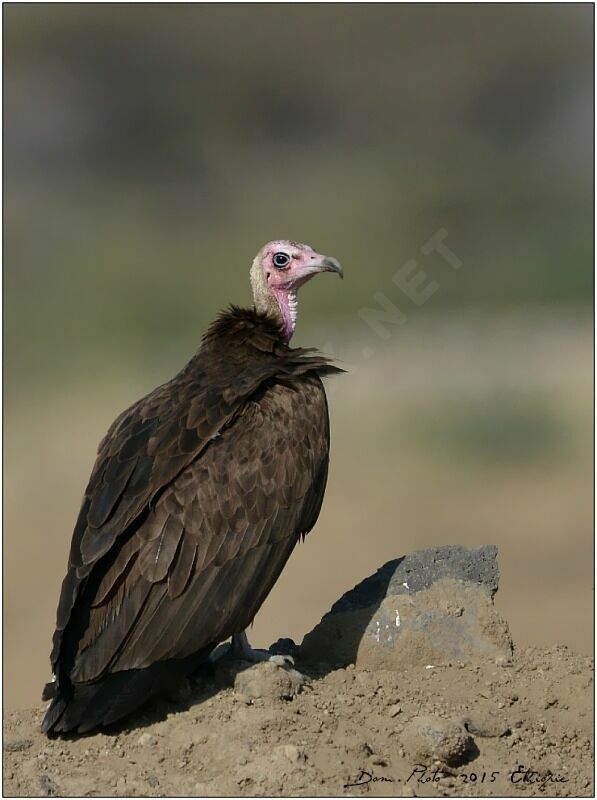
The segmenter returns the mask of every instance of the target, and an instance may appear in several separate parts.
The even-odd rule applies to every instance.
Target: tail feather
[[[58,683],[47,685],[55,687],[53,700],[43,720],[42,731],[47,734],[84,733],[116,723],[144,705],[148,700],[165,691],[175,682],[191,674],[208,655],[212,648],[211,646],[188,658],[158,662],[147,668],[110,673],[96,683],[82,684],[69,684],[65,692]]]
[[[61,696],[55,696],[45,715],[41,728],[42,732],[47,733],[52,733],[56,724],[58,723],[64,712],[67,706],[67,700]]]
[[[57,693],[57,685],[55,681],[53,681],[46,684],[45,685],[42,692],[42,700],[45,701],[53,699]]]

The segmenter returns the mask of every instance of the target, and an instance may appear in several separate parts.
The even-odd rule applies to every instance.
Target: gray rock
[[[451,545],[421,551],[387,562],[373,575],[364,580],[340,598],[332,607],[331,612],[340,612],[367,607],[379,599],[381,593],[388,595],[413,594],[429,587],[442,578],[450,578],[484,586],[493,596],[497,591],[499,583],[499,573],[497,563],[497,546],[489,545],[474,549],[469,549],[459,545]]]
[[[447,765],[456,765],[464,762],[472,751],[474,743],[472,737],[459,722],[452,720],[445,720],[432,715],[416,717],[405,726],[401,738],[402,745],[407,754],[414,760],[421,763],[427,763],[436,762]]]
[[[494,610],[493,601],[498,585],[497,548],[492,545],[471,550],[458,545],[417,552],[389,562],[340,598],[312,631],[306,635],[300,649],[299,658],[309,663],[348,664],[386,669],[428,664],[439,665],[450,662],[470,663],[482,659],[511,658],[512,644],[507,625]]]

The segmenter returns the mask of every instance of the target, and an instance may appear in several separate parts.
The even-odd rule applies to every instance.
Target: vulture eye
[[[275,267],[280,268],[284,268],[288,265],[290,261],[290,257],[286,253],[282,252],[276,252],[273,257],[273,263]]]

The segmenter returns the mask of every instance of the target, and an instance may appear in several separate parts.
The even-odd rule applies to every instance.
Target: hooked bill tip
[[[322,262],[323,270],[333,272],[339,275],[339,277],[343,279],[343,269],[340,263],[337,259],[330,257],[325,257]]]

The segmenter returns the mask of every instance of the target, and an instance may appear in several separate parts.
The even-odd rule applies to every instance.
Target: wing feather
[[[166,489],[128,543],[139,557],[127,571],[131,558],[128,553],[115,559],[100,584],[92,604],[90,624],[83,638],[73,674],[76,680],[96,680],[106,670],[142,669],[157,660],[186,657],[213,641],[220,641],[248,626],[279,575],[298,539],[314,524],[324,491],[328,446],[327,414],[323,389],[319,383],[318,403],[313,401],[313,387],[309,387],[310,413],[317,410],[318,424],[308,425],[303,418],[305,397],[299,392],[275,387],[265,393],[259,408],[228,429]],[[279,426],[285,426],[291,446],[274,454],[279,481],[263,478],[263,464],[270,461]],[[251,458],[242,464],[243,474],[252,476],[243,483],[233,479],[239,467],[231,454],[245,451],[251,452]],[[124,573],[125,591],[110,595],[109,590]],[[290,464],[293,460],[298,465],[307,465],[306,476]],[[309,435],[293,435],[294,426],[302,427]],[[267,515],[255,517],[254,508],[267,509]],[[159,535],[154,535],[167,515]],[[307,458],[305,450],[315,451]]]
[[[234,311],[242,318],[235,332],[243,346],[229,347],[224,358],[215,337],[218,322],[206,337],[204,347],[176,378],[140,400],[116,419],[101,442],[73,535],[68,568],[61,592],[51,658],[57,680],[54,703],[46,719],[46,729],[53,727],[65,708],[63,731],[80,713],[68,705],[69,690],[59,689],[65,679],[73,686],[87,685],[111,673],[145,667],[157,660],[167,662],[202,653],[249,624],[277,578],[298,539],[312,528],[320,510],[327,473],[329,434],[325,396],[319,375],[335,371],[324,359],[281,346],[262,320],[257,326],[251,313]],[[81,703],[97,695],[81,690]]]
[[[183,533],[183,525],[181,519],[175,516],[169,516],[159,536],[144,544],[139,554],[139,564],[142,575],[149,581],[154,583],[165,578],[171,567]]]
[[[197,547],[193,540],[192,536],[185,534],[182,538],[176,560],[168,576],[168,594],[173,599],[181,595],[187,587],[190,577],[194,571],[197,555]]]

